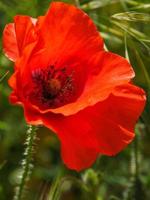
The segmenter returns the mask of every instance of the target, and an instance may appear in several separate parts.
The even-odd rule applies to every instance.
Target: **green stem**
[[[27,132],[27,136],[26,143],[25,141],[26,147],[24,153],[25,158],[24,158],[22,162],[22,166],[23,172],[22,170],[21,180],[19,185],[16,191],[16,193],[14,197],[14,200],[21,200],[25,191],[26,184],[29,179],[31,172],[33,168],[32,162],[33,158],[34,148],[34,144],[36,137],[36,135],[37,127],[29,125],[29,128]]]
[[[133,146],[134,144],[134,150],[135,164],[135,172],[134,173],[136,174],[134,174],[136,178],[139,176],[139,158],[138,145],[138,134],[134,141]]]
[[[0,83],[4,80],[7,75],[8,75],[9,71],[7,71],[0,79]]]
[[[147,83],[148,88],[150,91],[150,77],[146,68],[139,54],[138,53],[138,52],[135,48],[135,55],[139,63],[139,65],[141,68],[145,77],[145,79]]]
[[[138,144],[138,140],[137,136],[138,138],[137,134],[135,139],[134,140],[133,145],[132,149],[133,147],[131,154],[132,152],[131,157],[131,171],[132,177],[136,178],[137,177],[139,176],[139,155]]]
[[[75,177],[69,176],[61,178],[61,176],[59,175],[56,180],[51,187],[50,192],[49,192],[47,200],[59,200],[61,195],[62,189],[63,184],[67,181],[73,182],[75,184],[80,185],[80,186],[85,192],[89,192],[89,190],[87,186],[79,179],[78,179]]]

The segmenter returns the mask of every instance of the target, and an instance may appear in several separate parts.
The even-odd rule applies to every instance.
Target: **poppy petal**
[[[5,54],[11,61],[15,62],[19,57],[21,55],[24,48],[26,46],[30,43],[34,41],[36,36],[35,33],[34,26],[36,25],[36,21],[38,20],[32,18],[28,16],[19,16],[19,15],[14,17],[14,23],[7,24],[4,29],[3,36],[3,50]]]
[[[36,21],[36,19],[34,19],[28,16],[22,16],[18,15],[17,17],[16,15],[14,19],[15,29],[17,41],[19,52],[20,56],[21,55],[24,48],[24,47],[33,42],[34,42],[36,37],[34,28]]]
[[[6,56],[6,58],[7,56],[9,60],[10,58],[10,60],[15,62],[19,56],[18,46],[17,43],[15,31],[14,24],[12,23],[8,24],[7,24],[4,29],[3,34],[3,50]]]
[[[56,132],[61,142],[62,153],[62,157],[65,163],[69,168],[74,169],[78,171],[85,168],[89,167],[95,160],[99,154],[104,154],[109,156],[114,155],[120,151],[124,148],[131,142],[134,137],[134,127],[136,122],[144,107],[145,103],[145,94],[143,90],[137,87],[130,84],[126,84],[116,88],[112,94],[104,101],[98,103],[94,106],[89,107],[81,111],[74,115],[68,116],[64,116],[60,114],[47,113],[42,115],[32,108],[28,109],[29,108],[25,109],[26,120],[27,118],[29,123],[35,123],[39,120],[43,121],[44,125]]]
[[[17,94],[13,91],[10,95],[9,98],[10,103],[15,104],[20,104]]]
[[[13,89],[16,90],[17,88],[17,83],[16,85],[17,77],[17,73],[19,72],[15,71],[11,76],[8,81],[9,86]]]
[[[127,61],[126,59],[113,53],[107,52],[101,52],[95,57],[94,55],[93,60],[93,66],[97,66],[97,68],[93,68],[93,72],[91,72],[84,88],[84,90],[79,98],[74,102],[55,109],[51,109],[52,112],[57,113],[61,113],[64,115],[70,115],[74,114],[83,109],[87,107],[95,104],[100,101],[102,101],[108,97],[112,91],[116,86],[121,85],[130,81],[134,76],[134,72],[131,66]]]
[[[13,104],[20,104],[20,102],[18,94],[19,90],[17,90],[17,79],[18,81],[17,77],[17,73],[19,72],[15,71],[9,79],[8,81],[9,85],[13,90],[10,95],[9,97],[9,101]]]
[[[103,41],[96,27],[90,18],[83,11],[79,9],[74,6],[60,2],[55,2],[51,3],[50,7],[45,17],[44,16],[40,22],[42,25],[40,23],[40,28],[42,37],[45,41],[45,44],[48,52],[55,60],[59,60],[60,57],[68,57],[73,55],[77,58],[84,59],[88,60],[90,56],[103,49]]]
[[[78,119],[77,123],[82,121],[82,118],[79,117],[75,115],[75,118],[69,117],[65,117],[61,116],[63,115],[50,113],[45,115],[41,115],[38,111],[28,104],[25,104],[24,108],[24,112],[26,119],[27,122],[33,125],[37,125],[42,124],[42,123],[55,132],[59,131],[58,136],[61,141],[62,151],[61,153],[64,161],[68,167],[72,169],[76,169],[78,171],[82,169],[80,168],[84,168],[90,166],[95,160],[99,153],[98,151],[97,144],[97,140],[96,142],[94,135],[92,138],[91,134],[87,135],[87,131],[90,126],[88,123],[84,122],[79,132],[79,126],[75,126],[75,119]],[[64,125],[64,130],[59,130],[58,131],[57,126],[61,126],[63,128]],[[71,124],[70,128],[67,124],[68,123],[72,123]],[[61,123],[56,124],[58,120]],[[81,137],[78,133],[80,134],[81,131]],[[87,155],[87,152],[89,156],[84,156]],[[72,143],[73,141],[74,139],[74,143]],[[85,138],[85,140],[82,139]],[[73,130],[71,129],[74,128]],[[80,166],[82,165],[83,167]]]
[[[23,105],[24,109],[24,113],[27,123],[34,125],[41,125],[43,124],[40,113],[29,104],[27,103],[26,103]]]

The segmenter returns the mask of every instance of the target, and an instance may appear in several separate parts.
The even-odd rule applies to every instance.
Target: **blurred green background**
[[[66,200],[123,200],[150,200],[150,117],[149,115],[150,111],[149,96],[148,98],[147,105],[144,112],[139,121],[136,128],[136,140],[123,151],[114,157],[109,157],[103,156],[98,159],[92,168],[79,173],[67,169],[63,164],[60,157],[60,149],[59,142],[55,135],[45,128],[41,126],[38,130],[34,158],[34,169],[27,187],[26,200],[52,200],[49,194],[50,189],[56,185],[61,194],[59,199]],[[105,41],[106,47],[111,51],[124,56],[129,57],[136,74],[134,82],[146,90],[148,97],[150,88],[150,0],[95,0],[91,1],[87,0],[82,0],[78,1],[72,0],[65,1],[66,2],[78,5],[92,18],[100,31]],[[0,200],[11,200],[14,194],[14,189],[18,184],[21,171],[21,161],[23,157],[27,126],[24,119],[22,108],[10,105],[8,98],[10,91],[7,81],[11,74],[13,64],[3,55],[1,42],[0,44],[0,78],[9,70],[7,75],[0,83]],[[6,24],[12,21],[14,16],[18,14],[24,14],[36,17],[45,13],[50,3],[50,0],[0,0],[0,37],[2,37],[2,32]],[[59,174],[62,177],[59,183],[55,181]]]

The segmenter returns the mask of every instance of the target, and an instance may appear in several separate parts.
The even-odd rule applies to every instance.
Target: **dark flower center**
[[[42,91],[46,93],[43,93],[44,97],[49,99],[50,98],[54,98],[59,92],[61,88],[61,81],[60,83],[59,79],[53,78],[47,81],[47,87],[43,89],[45,89],[45,91]]]
[[[44,69],[39,68],[32,71],[32,76],[31,76],[33,84],[33,87],[31,92],[29,96],[32,103],[38,106],[43,109],[54,108],[59,107],[63,105],[72,101],[74,97],[75,88],[74,86],[73,73],[71,73],[67,72],[66,68],[61,68],[57,69],[56,70],[54,66],[51,66]]]

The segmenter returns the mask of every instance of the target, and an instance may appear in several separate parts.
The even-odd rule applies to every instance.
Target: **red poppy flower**
[[[8,58],[15,62],[14,74],[10,78],[9,83],[13,91],[10,96],[10,101],[14,104],[19,104],[23,105],[25,117],[28,123],[36,125],[42,124],[53,130],[57,135],[61,142],[61,152],[64,163],[71,169],[80,170],[89,167],[100,154],[114,155],[120,151],[130,143],[134,137],[134,126],[142,111],[145,103],[145,94],[143,90],[131,84],[131,80],[134,76],[134,72],[127,60],[113,53],[104,51],[103,44],[103,40],[92,21],[86,14],[76,7],[58,2],[52,3],[45,16],[39,17],[37,20],[27,16],[16,16],[13,23],[6,25],[3,35],[3,46],[5,54]]]

